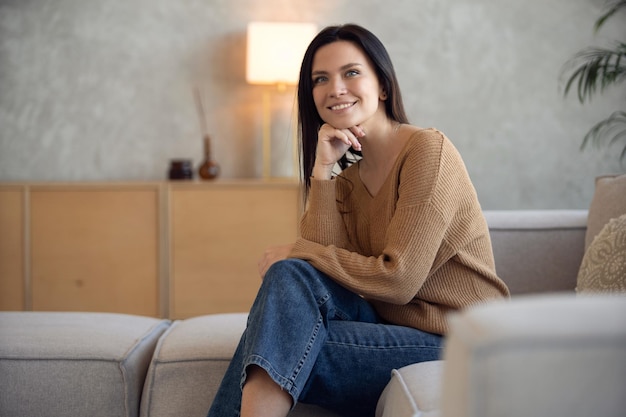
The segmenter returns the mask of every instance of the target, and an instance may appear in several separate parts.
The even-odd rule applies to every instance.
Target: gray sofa
[[[199,417],[205,415],[245,325],[246,314],[209,315],[171,322],[167,320],[116,314],[95,313],[0,312],[0,416],[62,416],[153,417],[176,416]],[[532,211],[485,211],[489,223],[498,274],[508,283],[514,298],[527,294],[564,292],[573,294],[585,246],[587,210],[536,210]],[[315,407],[299,404],[292,416],[329,416],[333,414]],[[428,374],[422,374],[420,382],[436,391],[439,381],[428,385]],[[379,410],[380,415],[394,416],[388,401],[388,410]]]

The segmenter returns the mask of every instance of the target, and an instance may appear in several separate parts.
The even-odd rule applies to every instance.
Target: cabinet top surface
[[[89,189],[102,188],[131,188],[152,189],[164,187],[174,190],[183,189],[222,188],[223,187],[231,188],[242,187],[258,187],[260,188],[287,187],[291,188],[300,186],[298,180],[293,178],[277,178],[275,179],[221,179],[208,181],[198,180],[143,181],[73,181],[62,182],[52,181],[48,182],[44,181],[38,182],[21,182],[17,181],[13,182],[0,182],[0,189],[18,189],[22,188],[37,189],[78,189],[85,188]]]

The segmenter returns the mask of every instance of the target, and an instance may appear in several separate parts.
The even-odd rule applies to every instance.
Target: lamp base
[[[268,88],[263,93],[262,105],[263,107],[263,119],[262,142],[263,178],[267,179],[271,177],[271,96]]]

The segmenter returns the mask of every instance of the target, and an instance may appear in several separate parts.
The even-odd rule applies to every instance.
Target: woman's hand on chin
[[[360,126],[355,126],[343,129],[336,128],[326,123],[320,129],[318,133],[318,141],[316,151],[316,159],[313,171],[313,176],[322,179],[330,179],[334,165],[347,151],[351,147],[358,151],[362,149],[358,138],[365,136],[365,133]]]

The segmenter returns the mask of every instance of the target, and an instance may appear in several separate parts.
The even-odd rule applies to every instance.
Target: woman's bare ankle
[[[285,417],[291,408],[292,404],[292,400],[291,396],[272,380],[265,370],[255,365],[251,365],[246,369],[247,377],[243,389],[241,411],[241,417]]]

